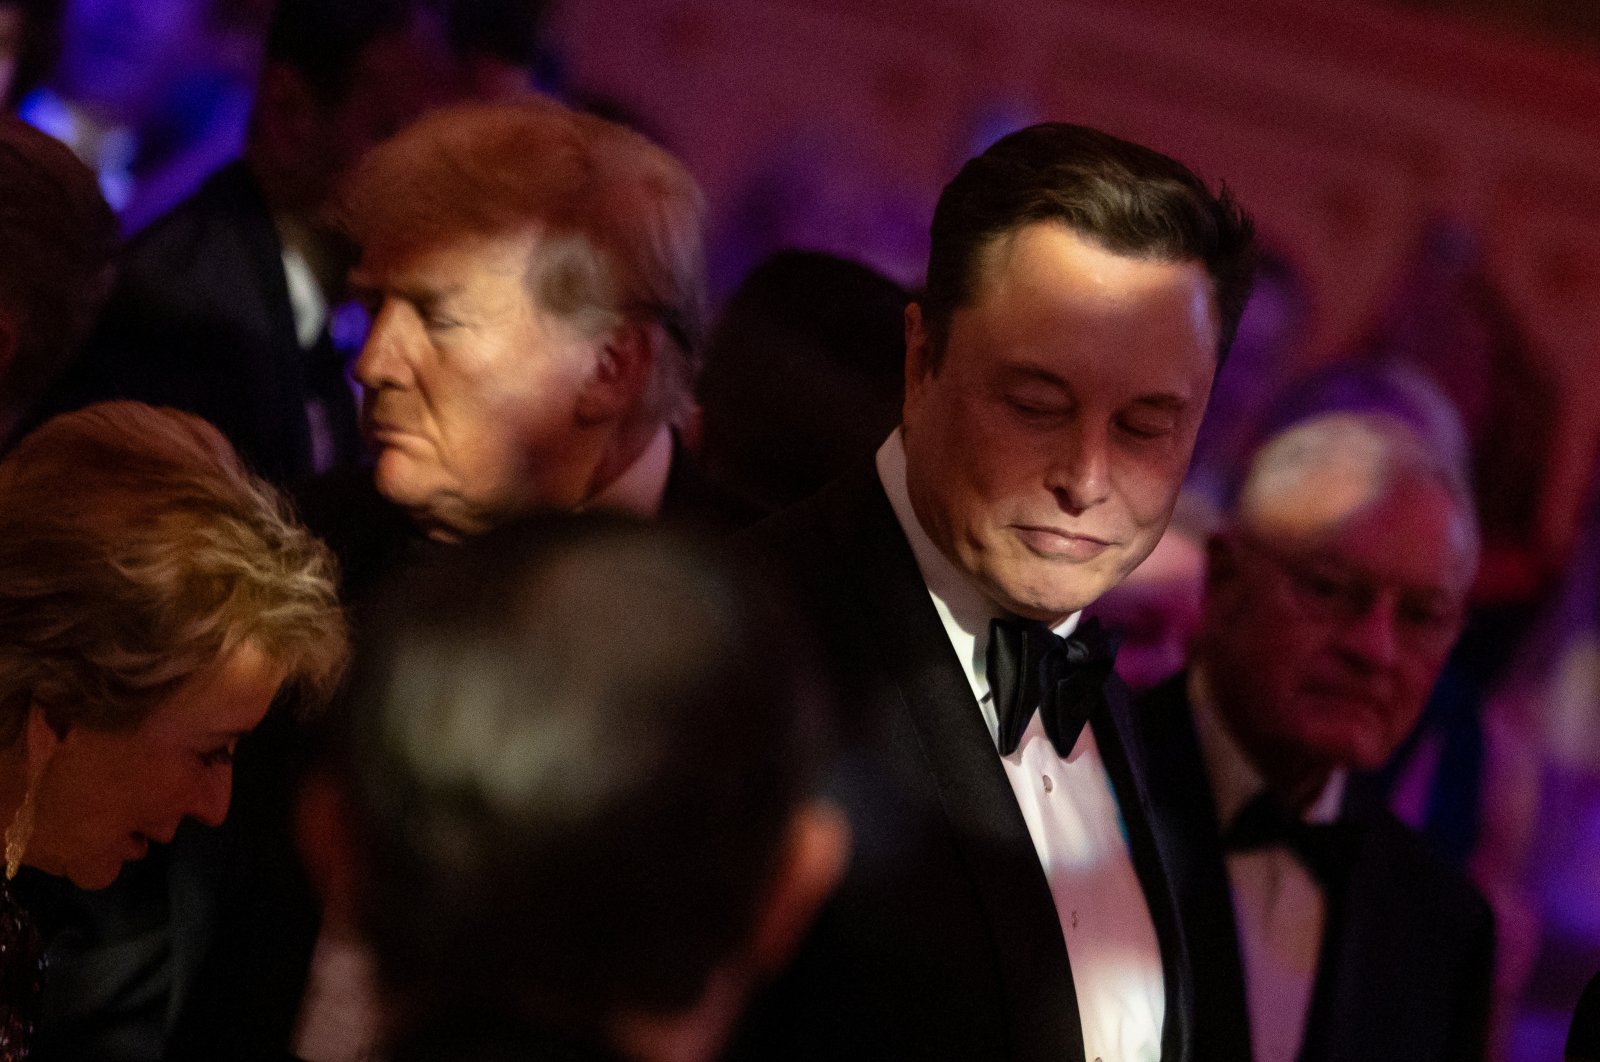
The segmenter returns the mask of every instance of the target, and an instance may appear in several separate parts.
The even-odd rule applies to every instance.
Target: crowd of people
[[[1004,135],[953,174],[934,210],[925,280],[915,291],[830,254],[788,251],[756,267],[713,321],[708,304],[701,191],[683,163],[635,128],[505,82],[430,0],[277,0],[240,155],[125,241],[95,173],[61,143],[12,116],[0,118],[0,609],[0,1062],[403,1062],[837,1060],[1469,1062],[1494,1057],[1506,1001],[1497,914],[1460,856],[1396,817],[1394,769],[1450,678],[1485,540],[1461,418],[1425,374],[1371,366],[1306,380],[1248,434],[1206,418],[1229,366],[1258,271],[1273,285],[1245,206],[1158,151],[1078,124],[1037,123]],[[1568,1058],[1600,1059],[1600,987],[1573,1020]]]

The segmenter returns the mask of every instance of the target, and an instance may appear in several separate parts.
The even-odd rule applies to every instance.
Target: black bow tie
[[[1036,708],[1040,711],[1046,732],[1059,756],[1068,757],[1083,727],[1103,697],[1103,687],[1114,663],[1115,642],[1094,618],[1083,623],[1068,637],[1057,636],[1043,622],[1007,617],[992,620],[987,655],[988,677],[999,724],[999,752],[1007,756],[1016,750]]]
[[[1324,888],[1336,883],[1353,860],[1354,830],[1346,823],[1311,824],[1287,811],[1268,793],[1263,792],[1247,804],[1234,819],[1224,838],[1224,845],[1228,850],[1241,851],[1282,846],[1289,849]]]

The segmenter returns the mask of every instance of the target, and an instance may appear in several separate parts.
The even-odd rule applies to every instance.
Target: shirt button
[[[1047,774],[1042,776],[1042,783],[1044,791],[1047,793],[1053,791],[1053,779]]]

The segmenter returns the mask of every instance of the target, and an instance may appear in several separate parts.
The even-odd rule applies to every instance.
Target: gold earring
[[[34,830],[35,795],[37,779],[33,779],[28,786],[22,803],[5,832],[6,881],[14,879],[22,864],[22,860]]]

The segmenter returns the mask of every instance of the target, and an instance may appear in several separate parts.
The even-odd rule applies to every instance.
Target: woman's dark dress
[[[44,969],[44,949],[39,933],[27,911],[17,900],[9,882],[0,875],[0,1062],[25,1062],[29,1057],[40,1006]]]

